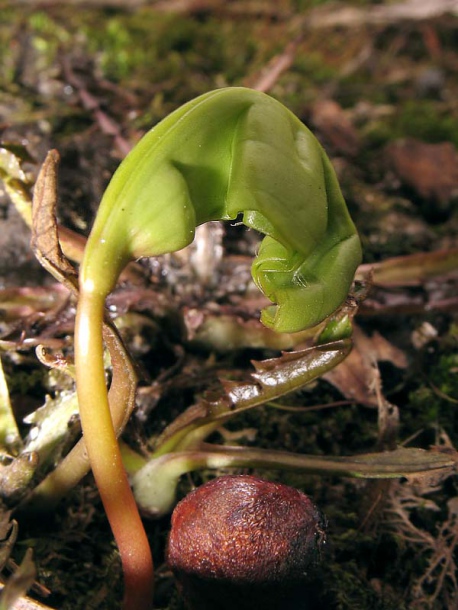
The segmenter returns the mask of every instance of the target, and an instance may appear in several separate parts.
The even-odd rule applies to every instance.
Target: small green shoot
[[[196,226],[211,220],[235,219],[241,213],[244,224],[265,234],[252,268],[253,279],[273,304],[262,311],[261,319],[266,326],[278,332],[295,332],[315,326],[335,311],[345,300],[361,257],[359,238],[349,215],[330,162],[311,132],[281,104],[265,94],[244,88],[227,88],[208,93],[188,103],[161,122],[145,136],[120,165],[104,195],[85,249],[80,268],[78,287],[79,292],[75,330],[75,356],[77,391],[84,442],[95,479],[120,552],[125,578],[124,610],[150,609],[152,599],[153,568],[150,549],[123,464],[117,438],[123,419],[117,394],[105,386],[104,348],[109,336],[104,310],[106,297],[113,290],[124,267],[135,258],[160,255],[181,249],[193,241]],[[58,248],[52,263],[46,253],[42,263],[76,292],[72,269],[66,269]],[[46,221],[36,232],[39,237],[51,229]],[[50,184],[56,179],[52,163],[48,167]],[[127,418],[133,403],[130,397],[123,413]],[[38,187],[37,200],[47,195]],[[78,477],[85,470],[83,465],[78,470]]]

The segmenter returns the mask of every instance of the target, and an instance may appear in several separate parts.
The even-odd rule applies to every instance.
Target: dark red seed
[[[324,542],[324,520],[320,512],[306,495],[288,486],[263,480],[253,476],[222,476],[198,488],[178,504],[172,516],[172,524],[167,552],[167,560],[176,577],[189,608],[203,610],[274,608],[306,608],[306,586],[309,569],[318,561],[321,547]]]

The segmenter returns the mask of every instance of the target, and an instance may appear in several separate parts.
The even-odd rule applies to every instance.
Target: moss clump
[[[458,356],[456,327],[452,326],[449,332],[441,340],[427,345],[423,353],[419,364],[420,372],[416,386],[411,391],[409,395],[409,409],[404,411],[403,422],[406,427],[414,432],[423,429],[429,429],[434,431],[443,429],[449,436],[452,443],[456,445],[458,438],[458,416],[456,406],[458,399]]]
[[[393,119],[393,129],[398,137],[414,137],[431,143],[435,143],[445,141],[450,141],[458,147],[458,117],[452,116],[447,108],[447,110],[440,105],[431,101],[407,101],[401,106],[400,111]]]
[[[458,117],[450,113],[450,109],[441,102],[436,102],[429,100],[410,100],[398,105],[394,114],[382,121],[375,122],[366,128],[366,135],[368,143],[371,148],[381,147],[391,141],[402,138],[413,137],[431,143],[449,141],[458,147]]]

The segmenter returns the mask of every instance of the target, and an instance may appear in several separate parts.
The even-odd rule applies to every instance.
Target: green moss
[[[430,142],[452,141],[458,147],[458,117],[450,115],[449,111],[442,110],[439,105],[429,101],[409,101],[402,105],[400,113],[395,117],[393,125],[395,132],[401,136],[406,136],[415,137]]]
[[[45,602],[51,606],[63,610],[80,610],[99,607],[108,608],[118,608],[122,592],[119,556],[115,548],[96,492],[92,487],[80,487],[58,508],[48,520],[42,520],[39,529],[33,519],[24,519],[20,521],[21,542],[15,550],[19,555],[22,551],[22,547],[33,547],[39,582],[52,593]],[[71,572],[71,581],[67,578]]]
[[[366,135],[369,145],[374,148],[379,147],[395,139],[411,137],[432,143],[447,141],[451,142],[458,148],[458,117],[450,113],[450,109],[445,107],[442,103],[422,100],[407,101],[398,105],[393,116],[382,121],[378,121],[368,126],[366,130]]]
[[[224,81],[229,83],[246,75],[246,67],[252,60],[257,47],[250,24],[222,22],[216,18],[209,18],[201,22],[176,14],[165,14],[144,10],[128,15],[115,14],[98,23],[87,22],[82,25],[88,42],[88,50],[98,58],[98,64],[105,77],[117,82],[126,81],[135,87],[155,84],[166,90],[173,86],[175,94],[182,81],[187,84],[186,97],[191,97],[214,86],[217,75],[225,73]],[[205,74],[211,78],[205,81]],[[180,101],[174,94],[174,101]]]
[[[53,61],[60,45],[68,41],[66,30],[44,12],[38,11],[27,15],[22,14],[22,23],[18,21],[17,13],[12,9],[2,9],[2,17],[0,25],[0,47],[2,51],[2,62],[0,62],[0,83],[5,87],[15,85],[20,72],[26,72],[33,69],[37,73],[46,70]],[[22,40],[19,45],[15,43],[15,39],[20,39],[27,35],[27,45]],[[22,49],[22,56],[18,49]]]
[[[328,82],[335,78],[338,72],[337,68],[327,63],[326,60],[320,52],[314,52],[297,56],[294,65],[294,70],[303,77],[309,79],[312,84],[323,84]]]
[[[366,532],[361,526],[362,515],[367,515],[366,510],[369,506],[371,493],[378,482],[368,482],[359,487],[350,481],[341,482],[339,499],[333,499],[325,508],[332,545],[322,563],[322,577],[323,607],[344,610],[365,610],[373,608],[379,610],[403,610],[407,607],[397,591],[405,591],[406,583],[402,581],[404,573],[399,567],[400,547],[395,535],[389,534],[379,534],[375,538],[372,531]]]
[[[427,346],[421,364],[421,373],[417,386],[409,394],[409,409],[404,411],[403,421],[406,426],[414,431],[426,428],[443,428],[447,433],[454,444],[458,441],[458,414],[457,410],[458,392],[458,342],[452,326],[451,332],[435,344]]]

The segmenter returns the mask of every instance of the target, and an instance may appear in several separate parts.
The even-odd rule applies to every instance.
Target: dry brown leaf
[[[76,271],[62,252],[59,241],[57,223],[55,214],[57,202],[57,170],[60,156],[56,150],[50,150],[43,164],[35,186],[32,211],[32,233],[31,246],[36,256],[44,268],[48,270],[52,275],[73,292],[77,292],[77,275]]]
[[[426,143],[412,138],[408,138],[404,140],[393,142],[386,147],[385,152],[388,164],[399,178],[403,184],[413,189],[422,199],[442,205],[447,204],[458,192],[458,155],[452,143],[448,142],[433,144]]]
[[[405,368],[407,364],[407,358],[403,351],[396,347],[376,332],[369,338],[359,327],[355,325],[353,334],[354,346],[352,351],[345,361],[324,375],[325,379],[337,388],[344,396],[361,404],[372,407],[379,407],[379,399],[374,389],[374,375],[373,364],[379,361],[390,361],[398,368]]]
[[[339,153],[350,156],[354,156],[358,154],[361,142],[358,133],[342,108],[336,101],[321,99],[312,108],[312,114],[311,118],[312,122],[320,132],[327,143],[328,143]]]

